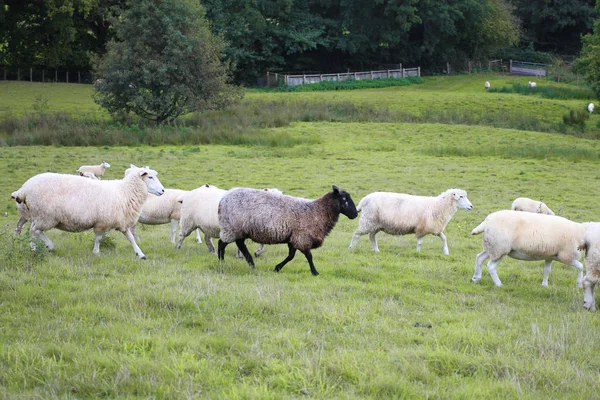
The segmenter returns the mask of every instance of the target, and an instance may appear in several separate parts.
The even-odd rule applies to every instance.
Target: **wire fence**
[[[0,70],[0,79],[5,81],[9,80],[14,81],[45,82],[81,83],[90,84],[94,82],[94,74],[90,71],[78,71],[63,69],[46,69],[24,68],[18,68],[2,67]]]

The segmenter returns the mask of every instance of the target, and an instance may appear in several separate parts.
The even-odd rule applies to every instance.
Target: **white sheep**
[[[528,87],[531,88],[535,88],[537,86],[536,82],[529,81],[528,83]]]
[[[17,235],[20,235],[23,225],[30,219],[28,209],[24,203],[18,197],[19,191],[15,191],[11,193],[11,198],[15,200],[17,209],[20,215],[19,219],[16,226],[15,231]]]
[[[99,180],[104,174],[106,168],[111,168],[110,164],[104,161],[99,165],[91,166],[80,166],[78,170],[76,172],[82,173],[83,172],[89,172],[93,173]]]
[[[448,223],[459,208],[471,210],[472,206],[465,191],[460,189],[449,189],[436,197],[420,196],[387,192],[374,192],[364,197],[359,203],[357,208],[361,214],[358,227],[352,238],[349,248],[354,248],[362,235],[369,234],[373,251],[379,252],[376,235],[380,231],[394,235],[402,235],[414,233],[417,238],[417,245],[416,250],[420,251],[423,237],[430,233],[439,237],[443,243],[443,254],[449,255],[449,251],[446,237],[443,232]]]
[[[584,307],[591,311],[596,311],[596,308],[594,296],[594,289],[596,285],[600,283],[600,224],[596,223],[587,223],[586,237],[586,255],[585,259],[586,269],[586,274],[583,280],[582,285],[584,289]]]
[[[209,252],[215,254],[215,249],[211,239],[214,238],[219,238],[220,230],[218,216],[219,201],[227,191],[212,185],[206,184],[205,185],[186,193],[179,197],[179,201],[181,205],[180,227],[179,240],[176,245],[176,248],[180,249],[184,240],[195,228],[201,230],[204,234],[204,239]],[[254,254],[258,257],[264,250],[264,245],[261,245]],[[263,189],[274,194],[283,194],[277,189]],[[238,258],[242,257],[241,253],[238,248],[237,254]]]
[[[524,197],[521,197],[514,200],[512,204],[511,209],[515,211],[524,211],[528,212],[545,214],[550,215],[556,215],[545,203],[528,198]]]
[[[564,264],[573,266],[578,269],[577,286],[582,287],[583,271],[583,265],[579,260],[581,256],[581,250],[586,248],[585,234],[586,230],[586,224],[580,224],[559,216],[507,210],[501,210],[488,215],[484,221],[472,231],[472,235],[483,233],[483,251],[476,256],[476,265],[472,281],[477,283],[481,278],[483,261],[490,258],[487,267],[495,286],[503,286],[495,270],[504,256],[526,261],[544,260],[544,275],[542,286],[547,287],[552,261],[557,260]]]
[[[589,103],[588,107],[587,108],[589,113],[593,113],[594,111],[594,103]]]
[[[182,204],[177,199],[188,191],[177,189],[165,189],[164,195],[158,196],[149,192],[147,198],[143,206],[138,222],[143,224],[150,225],[171,224],[171,242],[175,244],[176,229],[180,219],[181,209]],[[196,239],[198,243],[202,243],[199,230],[196,230]],[[131,230],[133,234],[137,237],[134,226]]]
[[[223,261],[226,246],[234,241],[250,266],[254,269],[254,262],[245,244],[245,240],[250,239],[261,244],[288,244],[288,256],[274,268],[277,273],[293,258],[298,249],[304,254],[309,264],[311,272],[315,276],[319,274],[314,265],[311,250],[320,247],[328,234],[335,226],[341,213],[351,219],[356,218],[358,213],[349,193],[333,186],[332,191],[315,200],[311,200],[273,193],[267,191],[247,188],[234,188],[224,195],[219,205],[218,217],[221,230],[218,245],[218,259]]]
[[[148,192],[161,195],[164,189],[157,176],[157,172],[148,168],[136,168],[122,180],[111,180],[103,181],[88,179],[82,179],[78,176],[52,173],[39,174],[27,180],[19,190],[12,194],[19,205],[18,209],[26,219],[31,221],[30,236],[43,240],[50,251],[54,247],[52,241],[43,233],[48,230],[54,228],[70,232],[77,232],[93,229],[96,234],[93,254],[99,254],[100,240],[105,233],[113,229],[120,231],[126,236],[138,257],[144,259],[145,255],[137,245],[130,229],[137,221]]]
[[[486,81],[484,85],[486,91],[490,89],[491,85],[489,81]]]
[[[93,172],[85,171],[80,171],[79,174],[82,178],[83,177],[91,179],[99,180],[99,179]]]

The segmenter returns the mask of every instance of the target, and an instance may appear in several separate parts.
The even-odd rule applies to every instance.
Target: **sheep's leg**
[[[239,251],[244,255],[244,257],[248,263],[252,268],[255,268],[254,262],[250,253],[247,248],[245,244],[245,239],[237,239],[235,242],[237,246]]]
[[[52,251],[54,247],[52,241],[45,235],[43,231],[39,230],[33,223],[30,228],[30,235],[38,239],[42,240],[45,244],[46,248],[48,248],[48,250]],[[35,249],[35,244],[34,242],[32,248]]]
[[[447,239],[443,232],[442,232],[437,236],[442,240],[443,244],[443,254],[445,255],[449,255],[449,249],[447,243]]]
[[[135,229],[136,227],[136,225],[133,226],[129,228],[129,229],[134,237],[137,239],[135,240],[140,240],[140,238],[137,234]]]
[[[265,244],[261,244],[258,249],[257,249],[254,254],[256,258],[257,257],[264,251]]]
[[[215,248],[212,242],[210,237],[205,233],[204,237],[206,246],[207,246],[209,253],[214,254],[215,254]]]
[[[236,252],[236,258],[239,259],[245,258],[240,249],[238,248],[240,247],[237,247]]]
[[[171,238],[171,242],[172,244],[176,244],[176,239],[175,241],[176,235],[176,231],[178,223],[178,220],[173,219],[172,221],[171,219],[171,234],[172,232]]]
[[[100,251],[99,250],[101,238],[103,237],[103,234],[101,233],[95,233],[95,239],[93,251],[93,254],[98,255]],[[128,232],[131,234],[131,229],[133,228],[129,228]]]
[[[218,242],[218,259],[221,261],[225,260],[224,259],[225,249],[228,244],[228,243],[223,242],[220,238]]]
[[[587,275],[583,280],[584,296],[584,308],[590,311],[596,311],[595,301],[594,296],[594,291],[595,283],[588,279]]]
[[[572,266],[576,267],[578,270],[577,287],[582,288],[583,286],[583,265],[580,261],[576,260],[574,260],[569,264]]]
[[[283,261],[276,265],[275,269],[274,270],[275,272],[279,272],[286,264],[294,258],[296,252],[296,248],[294,248],[289,242],[288,244],[288,248],[289,250],[288,255]]]
[[[197,228],[196,231],[196,240],[198,244],[202,244],[202,241],[200,233],[201,232],[199,228]]]
[[[548,278],[551,271],[551,266],[552,260],[545,260],[544,265],[544,275],[542,283],[542,287],[548,287]]]
[[[487,265],[487,268],[490,275],[495,285],[499,287],[503,285],[502,284],[499,278],[496,270],[502,259],[501,257],[500,259],[496,260],[490,260]]]
[[[21,216],[17,223],[15,230],[15,232],[18,236],[19,235],[21,234],[21,230],[23,226],[27,221],[24,217]]]
[[[478,282],[481,280],[482,274],[482,269],[483,263],[488,257],[488,253],[484,250],[476,256],[476,265],[475,269],[474,274],[471,280],[473,282]]]
[[[319,274],[315,267],[312,259],[312,255],[310,251],[311,250],[307,250],[309,251],[303,252],[308,262],[313,276],[318,276]]]
[[[373,232],[369,234],[370,241],[372,246],[372,250],[375,252],[380,252],[378,248],[378,244],[377,241],[376,236],[378,232]]]
[[[185,238],[190,234],[193,229],[190,229],[185,226],[180,224],[179,240],[178,241],[175,248],[180,249]],[[213,250],[214,252],[214,247]]]
[[[137,244],[133,235],[129,229],[128,229],[123,232],[123,233],[129,241],[131,244],[134,250],[136,255],[141,259],[146,259],[145,255],[142,251]]]
[[[354,248],[356,245],[361,236],[365,234],[363,233],[358,230],[353,234],[349,248]]]

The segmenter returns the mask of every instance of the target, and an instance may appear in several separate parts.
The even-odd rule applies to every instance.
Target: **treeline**
[[[576,57],[581,47],[581,35],[591,32],[597,13],[593,0],[423,0],[203,0],[203,5],[212,30],[226,40],[225,58],[233,63],[237,82],[251,84],[267,70],[275,72],[304,71],[334,72],[378,68],[396,65],[419,65],[427,73],[441,73],[447,63],[474,61],[509,54],[515,58],[522,50],[530,58],[540,51]],[[18,67],[68,68],[82,70],[91,68],[93,58],[105,52],[106,44],[114,35],[113,24],[132,3],[121,0],[77,0],[49,1],[0,0],[0,65]],[[199,0],[180,0],[185,3]]]

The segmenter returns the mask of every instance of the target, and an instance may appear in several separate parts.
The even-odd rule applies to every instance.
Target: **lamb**
[[[514,200],[512,204],[511,209],[517,211],[524,211],[528,212],[545,214],[550,215],[556,215],[545,203],[528,198],[521,197]]]
[[[472,205],[463,189],[449,189],[436,197],[418,196],[398,193],[384,192],[374,192],[364,197],[358,204],[358,211],[362,211],[357,230],[353,236],[349,248],[354,248],[362,235],[369,234],[373,252],[379,252],[376,235],[380,231],[394,235],[403,235],[413,233],[417,236],[417,252],[420,251],[423,237],[430,233],[439,237],[443,243],[443,255],[449,255],[449,251],[446,237],[443,232],[448,223],[459,208],[472,210]]]
[[[250,266],[254,269],[254,262],[245,244],[245,239],[250,239],[258,243],[267,244],[287,243],[289,252],[287,257],[274,268],[278,273],[295,255],[297,249],[305,255],[314,276],[319,274],[313,263],[311,249],[320,247],[325,238],[337,223],[340,213],[351,219],[357,218],[358,213],[350,194],[334,185],[332,191],[315,200],[311,200],[254,189],[242,188],[233,189],[224,195],[219,204],[218,217],[220,228],[220,238],[218,244],[218,258],[223,262],[226,245],[234,241]]]
[[[142,259],[147,258],[136,243],[130,229],[139,218],[147,192],[162,196],[164,189],[157,176],[157,172],[148,168],[136,168],[132,167],[134,171],[121,180],[100,181],[89,179],[82,179],[78,176],[52,173],[39,174],[27,180],[19,190],[13,193],[16,202],[23,205],[18,207],[22,217],[31,221],[30,236],[43,240],[49,250],[54,250],[53,242],[43,233],[48,230],[54,228],[69,232],[78,232],[93,228],[96,236],[92,254],[99,254],[100,240],[105,233],[113,229],[120,231],[126,236],[138,257]]]
[[[559,216],[515,211],[511,210],[501,210],[488,215],[484,221],[472,231],[472,235],[483,233],[483,251],[476,256],[476,265],[474,274],[471,280],[476,283],[481,280],[483,262],[489,257],[490,261],[486,265],[493,281],[496,286],[503,286],[497,274],[496,269],[504,256],[526,261],[544,260],[544,274],[542,286],[547,287],[552,261],[556,260],[568,265],[578,268],[577,286],[582,287],[583,271],[583,265],[579,260],[581,256],[581,250],[586,248],[585,236],[587,225],[574,222]]]
[[[488,91],[490,89],[491,85],[489,81],[486,81],[484,85],[486,91]]]
[[[587,109],[589,113],[593,113],[594,111],[594,103],[589,103],[588,107],[587,108]]]
[[[80,171],[79,174],[82,177],[91,178],[89,179],[99,180],[99,178],[92,172],[84,171]]]
[[[212,254],[216,253],[211,238],[219,238],[220,230],[218,219],[218,207],[222,197],[227,191],[212,185],[206,184],[179,197],[178,201],[181,203],[181,212],[179,240],[176,245],[176,248],[180,249],[184,240],[195,228],[201,230],[204,234],[205,242],[210,253]],[[274,194],[283,194],[277,189],[263,189]],[[264,245],[261,245],[254,255],[259,256],[264,250]],[[241,256],[240,252],[237,256]]]
[[[528,87],[531,88],[535,88],[537,86],[536,82],[529,81],[528,83]]]
[[[99,179],[103,176],[106,168],[110,168],[111,166],[107,162],[103,161],[100,165],[92,166],[80,166],[78,170],[76,172],[82,173],[83,172],[90,172],[92,173]]]
[[[179,197],[188,192],[187,191],[178,189],[165,189],[164,194],[160,196],[148,193],[147,198],[143,206],[138,222],[147,225],[157,225],[171,223],[171,242],[175,245],[176,228],[180,219],[181,209],[181,203],[178,201]],[[199,231],[196,229],[196,239],[198,243],[202,243]],[[131,230],[134,235],[137,238],[134,225]]]

